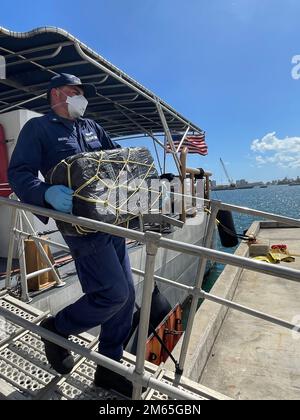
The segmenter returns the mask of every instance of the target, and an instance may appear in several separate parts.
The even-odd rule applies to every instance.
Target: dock
[[[197,312],[187,358],[185,375],[200,383],[234,399],[249,400],[274,400],[299,399],[300,391],[300,334],[296,332],[232,309],[227,308],[213,302],[205,301]],[[300,326],[300,286],[298,282],[230,266],[226,266],[210,293],[233,301],[237,303],[282,319]],[[296,255],[294,262],[280,262],[280,265],[300,270],[300,229],[287,227],[276,222],[255,222],[248,231],[255,234],[260,242],[270,244],[286,244],[290,253]],[[244,257],[249,255],[249,245],[243,242],[234,254]]]

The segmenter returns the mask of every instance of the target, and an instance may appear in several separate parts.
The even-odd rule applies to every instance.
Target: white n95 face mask
[[[67,96],[66,104],[67,102],[68,106],[68,111],[71,118],[78,118],[83,116],[86,110],[88,104],[88,100],[82,95],[77,95],[75,96],[71,96],[73,97]]]

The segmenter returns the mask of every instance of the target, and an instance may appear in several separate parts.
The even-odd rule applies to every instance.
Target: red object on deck
[[[4,129],[2,125],[0,123],[0,196],[4,197],[8,197],[12,192],[10,187],[8,183],[7,168],[8,170],[8,157],[6,141]]]
[[[275,250],[273,249],[285,250],[287,249],[287,245],[283,244],[275,244],[277,245],[273,245],[272,244],[271,249]]]
[[[178,303],[173,309],[159,325],[156,329],[156,333],[164,343],[170,352],[173,350],[180,338],[183,333],[182,322],[182,311],[181,307]],[[146,360],[154,364],[159,365],[167,360],[169,356],[167,352],[154,334],[152,334],[148,339],[146,345]]]

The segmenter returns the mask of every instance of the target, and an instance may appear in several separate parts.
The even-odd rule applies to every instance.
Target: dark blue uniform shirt
[[[68,157],[79,153],[118,148],[120,146],[110,139],[102,127],[92,120],[80,118],[74,121],[62,118],[52,112],[42,117],[33,118],[27,122],[21,131],[11,159],[8,171],[9,182],[13,190],[22,201],[26,203],[44,207],[48,206],[44,199],[45,192],[50,186],[38,178],[39,171],[45,176],[47,172],[62,160]]]

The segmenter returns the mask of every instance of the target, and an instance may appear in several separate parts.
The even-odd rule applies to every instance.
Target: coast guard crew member
[[[48,91],[48,97],[52,110],[49,114],[29,120],[20,133],[8,170],[10,185],[21,201],[39,206],[52,208],[58,211],[72,213],[72,190],[62,185],[52,186],[41,181],[38,177],[38,170],[45,176],[49,170],[65,158],[80,153],[120,147],[112,141],[103,129],[94,121],[82,118],[88,104],[87,97],[96,93],[94,86],[82,84],[78,77],[67,74],[60,74],[51,79]],[[83,236],[63,236],[71,251],[84,294],[79,300],[63,309],[54,317],[50,317],[42,322],[41,326],[64,337],[83,332],[101,324],[99,353],[120,362],[123,352],[123,344],[127,338],[131,327],[135,296],[130,264],[124,239],[100,232]],[[99,365],[96,370],[94,381],[97,386],[113,389],[131,397],[132,383],[121,376]],[[63,374],[69,373],[74,366],[74,361],[69,351],[44,339],[47,360],[57,372]]]

